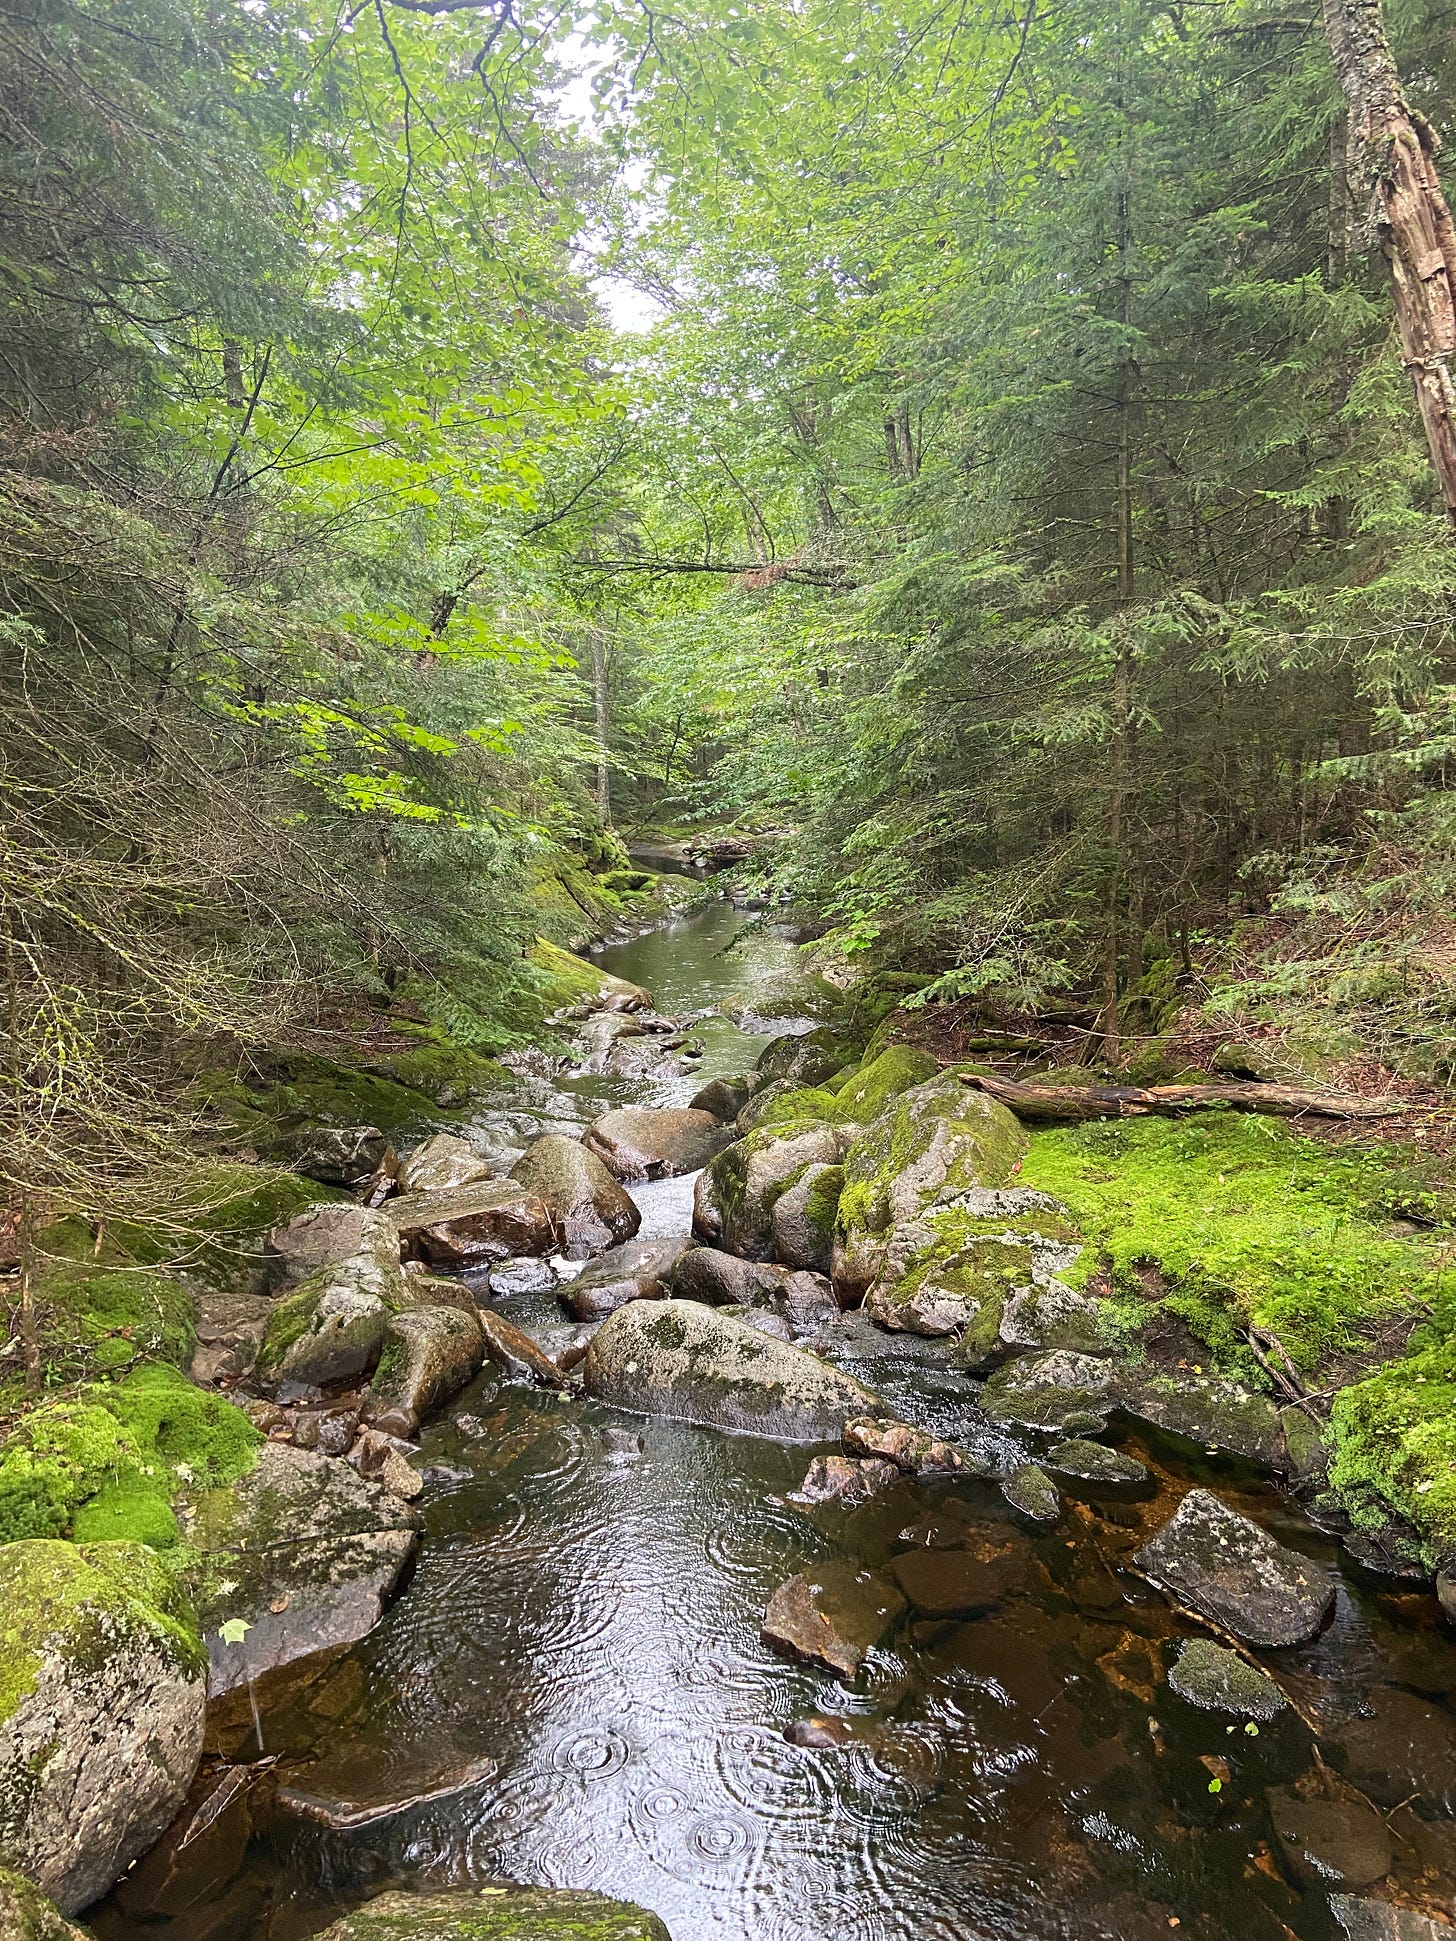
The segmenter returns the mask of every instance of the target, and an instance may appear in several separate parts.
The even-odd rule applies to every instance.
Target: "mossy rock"
[[[169,1568],[147,1547],[129,1542],[77,1546],[55,1541],[29,1541],[0,1546],[0,1859],[26,1873],[68,1913],[86,1905],[107,1889],[165,1828],[186,1795],[201,1751],[205,1698],[204,1657],[190,1608]]]
[[[795,1086],[789,1081],[774,1081],[750,1098],[736,1117],[737,1130],[743,1134],[765,1127],[814,1120],[828,1122],[837,1117],[837,1101],[834,1094],[824,1088]]]
[[[64,1917],[49,1898],[25,1876],[9,1868],[0,1867],[0,1941],[89,1941],[87,1934]]]
[[[370,1902],[327,1929],[317,1941],[672,1941],[667,1928],[658,1917],[637,1906],[584,1890],[485,1887],[422,1895],[390,1893]]]
[[[176,1537],[170,1504],[185,1484],[194,1481],[222,1484],[251,1468],[261,1437],[244,1412],[219,1394],[197,1388],[171,1368],[148,1363],[114,1384],[93,1384],[67,1400],[41,1406],[24,1417],[8,1439],[0,1463],[0,1541],[57,1537],[71,1533],[155,1543]]]
[[[542,937],[538,937],[527,954],[542,1007],[542,1016],[551,1011],[584,1004],[594,1006],[611,1001],[619,1006],[632,1005],[649,1006],[651,996],[644,988],[614,977],[589,961]]]
[[[842,1122],[866,1124],[879,1117],[891,1100],[914,1087],[938,1076],[940,1066],[933,1056],[916,1048],[896,1045],[889,1047],[860,1067],[838,1090],[834,1097],[833,1116]]]
[[[162,1361],[183,1369],[189,1364],[195,1343],[196,1311],[192,1293],[168,1275],[141,1267],[88,1271],[80,1263],[61,1262],[40,1277],[36,1292],[36,1311],[45,1368],[48,1378],[70,1383],[120,1371],[142,1360]]]

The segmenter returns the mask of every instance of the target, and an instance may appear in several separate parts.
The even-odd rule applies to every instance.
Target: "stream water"
[[[1393,1891],[1449,1906],[1456,1887],[1456,1658],[1428,1597],[1343,1580],[1334,1620],[1314,1644],[1266,1660],[1300,1708],[1253,1734],[1174,1699],[1163,1679],[1170,1651],[1191,1631],[1124,1563],[1194,1482],[1210,1483],[1289,1543],[1333,1562],[1335,1554],[1289,1500],[1233,1465],[1165,1445],[1129,1444],[1157,1473],[1157,1493],[1137,1501],[1073,1501],[1055,1532],[1034,1538],[1015,1525],[993,1484],[907,1485],[859,1509],[800,1510],[788,1502],[812,1452],[625,1415],[487,1375],[423,1435],[425,1541],[414,1579],[377,1629],[310,1685],[265,1710],[266,1744],[297,1786],[418,1803],[344,1833],[275,1811],[228,1887],[174,1920],[108,1903],[95,1921],[100,1941],[295,1941],[386,1882],[459,1883],[493,1878],[599,1888],[657,1910],[677,1941],[1130,1941],[1177,1932],[1207,1941],[1319,1941],[1335,1932],[1323,1886],[1299,1887],[1277,1857],[1265,1792],[1313,1770],[1311,1721],[1328,1757],[1390,1817]],[[828,1558],[870,1569],[917,1545],[949,1560],[952,1544],[1008,1556],[1008,1597],[976,1620],[913,1615],[850,1686],[786,1661],[759,1640],[764,1606],[783,1579]],[[603,955],[605,967],[651,987],[662,1010],[681,1016],[721,1004],[783,1010],[793,948],[765,929],[723,954],[747,919],[719,906]],[[942,1348],[847,1325],[842,1355],[924,1426],[957,1434],[975,1420],[974,1384],[948,1367]],[[743,1069],[781,1023],[750,1018],[747,1036],[720,1016],[700,1022],[704,1065],[631,1085],[633,1097],[680,1103],[709,1075]],[[578,1124],[624,1096],[620,1079],[526,1080],[513,1111]],[[682,1181],[640,1190],[657,1229],[683,1232],[690,1218]],[[843,1721],[843,1742],[819,1750],[785,1738],[793,1723]],[[537,1294],[499,1302],[523,1326],[544,1329],[555,1302]]]

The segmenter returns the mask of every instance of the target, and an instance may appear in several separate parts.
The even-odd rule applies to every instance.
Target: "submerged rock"
[[[383,1210],[407,1251],[437,1266],[455,1268],[489,1264],[512,1256],[550,1254],[558,1248],[557,1226],[541,1197],[515,1180],[485,1180],[445,1191],[412,1193],[387,1203]]]
[[[606,1113],[588,1128],[584,1143],[617,1180],[642,1180],[676,1176],[697,1171],[719,1152],[730,1137],[712,1113],[690,1108],[622,1108]]]
[[[561,1369],[531,1337],[503,1316],[490,1310],[482,1310],[479,1316],[487,1357],[509,1375],[526,1377],[548,1387],[563,1388],[567,1385]]]
[[[1303,1798],[1291,1788],[1269,1788],[1266,1796],[1276,1837],[1286,1863],[1301,1886],[1367,1886],[1384,1877],[1392,1868],[1394,1853],[1392,1838],[1386,1823],[1369,1803],[1352,1792],[1336,1798]]]
[[[847,1418],[875,1409],[877,1398],[859,1382],[799,1348],[778,1341],[699,1303],[675,1299],[660,1303],[633,1302],[621,1308],[602,1324],[588,1347],[584,1365],[586,1390],[599,1400],[634,1410],[789,1442],[812,1442],[838,1438]]]
[[[1168,1684],[1175,1693],[1198,1708],[1268,1723],[1289,1705],[1285,1695],[1269,1677],[1234,1652],[1205,1638],[1186,1639],[1168,1673]]]
[[[428,1894],[386,1893],[328,1927],[316,1941],[672,1941],[667,1928],[657,1916],[640,1907],[589,1891],[549,1888],[483,1887],[454,1889]]]
[[[265,1775],[256,1767],[237,1765],[201,1771],[181,1810],[160,1839],[117,1885],[116,1898],[124,1912],[148,1925],[159,1916],[176,1917],[221,1892],[238,1873],[255,1827],[254,1801],[268,1793]],[[11,1939],[0,1920],[0,1936]]]
[[[892,1582],[878,1572],[857,1570],[849,1563],[826,1561],[789,1579],[774,1592],[764,1617],[761,1635],[765,1642],[801,1660],[824,1668],[844,1678],[852,1678],[868,1654],[904,1615],[907,1602]]]
[[[385,1490],[359,1476],[350,1465],[278,1442],[262,1446],[254,1469],[230,1487],[201,1492],[192,1499],[187,1539],[200,1555],[189,1574],[210,1662],[209,1694],[214,1697],[270,1670],[330,1646],[352,1643],[374,1627],[418,1542],[415,1515]]]
[[[967,1530],[967,1548],[918,1547],[892,1559],[890,1567],[898,1584],[915,1610],[925,1617],[968,1617],[989,1611],[1015,1592],[1025,1588],[1029,1576],[1025,1538],[1009,1533]]]
[[[1176,1513],[1136,1555],[1137,1566],[1174,1597],[1248,1643],[1269,1648],[1302,1643],[1317,1634],[1334,1603],[1335,1584],[1326,1567],[1282,1545],[1207,1490],[1197,1489],[1184,1498]]]
[[[379,1757],[378,1747],[367,1744],[336,1747],[307,1771],[307,1785],[285,1785],[276,1792],[277,1805],[285,1814],[339,1831],[353,1831],[452,1796],[491,1779],[498,1771],[496,1760],[477,1751],[463,1752],[444,1746],[426,1771],[397,1773]]]
[[[5,1687],[0,1735],[0,1861],[22,1872],[67,1915],[104,1893],[166,1828],[187,1795],[202,1751],[206,1689],[205,1662],[188,1610],[166,1566],[144,1545],[120,1542],[81,1546],[50,1540],[25,1540],[0,1547],[0,1600],[5,1612]]]
[[[631,1239],[641,1226],[641,1213],[610,1170],[580,1141],[557,1135],[547,1135],[535,1140],[513,1167],[509,1176],[540,1196],[558,1225],[564,1244],[604,1249]]]
[[[1089,1486],[1093,1490],[1101,1489],[1118,1492],[1145,1488],[1151,1480],[1145,1465],[1121,1452],[1082,1438],[1073,1438],[1058,1442],[1046,1451],[1043,1461],[1048,1470]]]
[[[485,1347],[482,1326],[473,1309],[468,1313],[457,1307],[422,1306],[390,1318],[380,1359],[362,1410],[365,1421],[399,1436],[412,1436],[421,1422],[473,1380],[484,1359]]]

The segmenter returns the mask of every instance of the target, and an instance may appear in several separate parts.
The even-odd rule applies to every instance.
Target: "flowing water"
[[[1312,1770],[1311,1723],[1330,1757],[1390,1815],[1395,1891],[1449,1906],[1456,1887],[1456,1660],[1428,1597],[1343,1581],[1332,1625],[1310,1646],[1266,1659],[1300,1708],[1252,1735],[1220,1713],[1194,1714],[1163,1683],[1169,1652],[1191,1632],[1124,1563],[1184,1489],[1208,1481],[1290,1543],[1333,1562],[1333,1551],[1288,1500],[1230,1464],[1134,1443],[1160,1484],[1144,1501],[1074,1501],[1054,1534],[1032,1538],[1013,1523],[993,1484],[906,1485],[857,1510],[802,1511],[787,1501],[812,1452],[622,1414],[486,1376],[423,1435],[425,1541],[414,1579],[377,1629],[311,1684],[274,1703],[263,1724],[285,1781],[326,1794],[417,1803],[342,1833],[276,1811],[231,1884],[171,1921],[107,1905],[95,1924],[102,1941],[293,1941],[384,1884],[512,1880],[599,1888],[659,1911],[677,1941],[1128,1941],[1147,1936],[1319,1941],[1334,1932],[1323,1887],[1300,1890],[1276,1859],[1265,1791]],[[915,1546],[950,1561],[951,1544],[1002,1556],[1009,1590],[997,1610],[971,1621],[912,1616],[849,1685],[785,1661],[759,1640],[764,1605],[785,1577],[831,1558],[873,1569]],[[603,956],[606,967],[652,987],[662,1009],[680,1016],[722,1003],[783,1011],[792,946],[765,929],[722,955],[746,918],[721,905]],[[974,1385],[947,1366],[940,1346],[886,1338],[850,1321],[841,1354],[925,1426],[952,1433],[975,1420]],[[741,1070],[780,1023],[754,1018],[747,1038],[721,1017],[703,1021],[704,1066],[633,1085],[634,1096],[681,1103],[708,1074]],[[578,1124],[624,1094],[621,1080],[533,1080],[521,1093],[541,1120]],[[683,1232],[691,1214],[681,1181],[640,1190],[659,1229]],[[786,1727],[829,1720],[842,1742],[818,1749],[791,1742]],[[551,1297],[523,1296],[499,1305],[529,1327],[548,1321]]]

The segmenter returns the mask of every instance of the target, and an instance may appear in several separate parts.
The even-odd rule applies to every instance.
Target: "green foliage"
[[[1082,1282],[1101,1264],[1124,1308],[1124,1325],[1136,1328],[1140,1305],[1151,1296],[1182,1318],[1229,1370],[1258,1378],[1246,1345],[1250,1325],[1274,1331],[1295,1364],[1306,1372],[1380,1354],[1383,1341],[1456,1295],[1445,1238],[1389,1235],[1391,1213],[1423,1192],[1420,1162],[1402,1153],[1331,1147],[1292,1133],[1283,1123],[1251,1115],[1219,1114],[1183,1122],[1154,1120],[1102,1123],[1036,1133],[1019,1177],[1066,1202],[1090,1244],[1072,1278]],[[1150,1289],[1139,1269],[1153,1268],[1168,1290]]]

